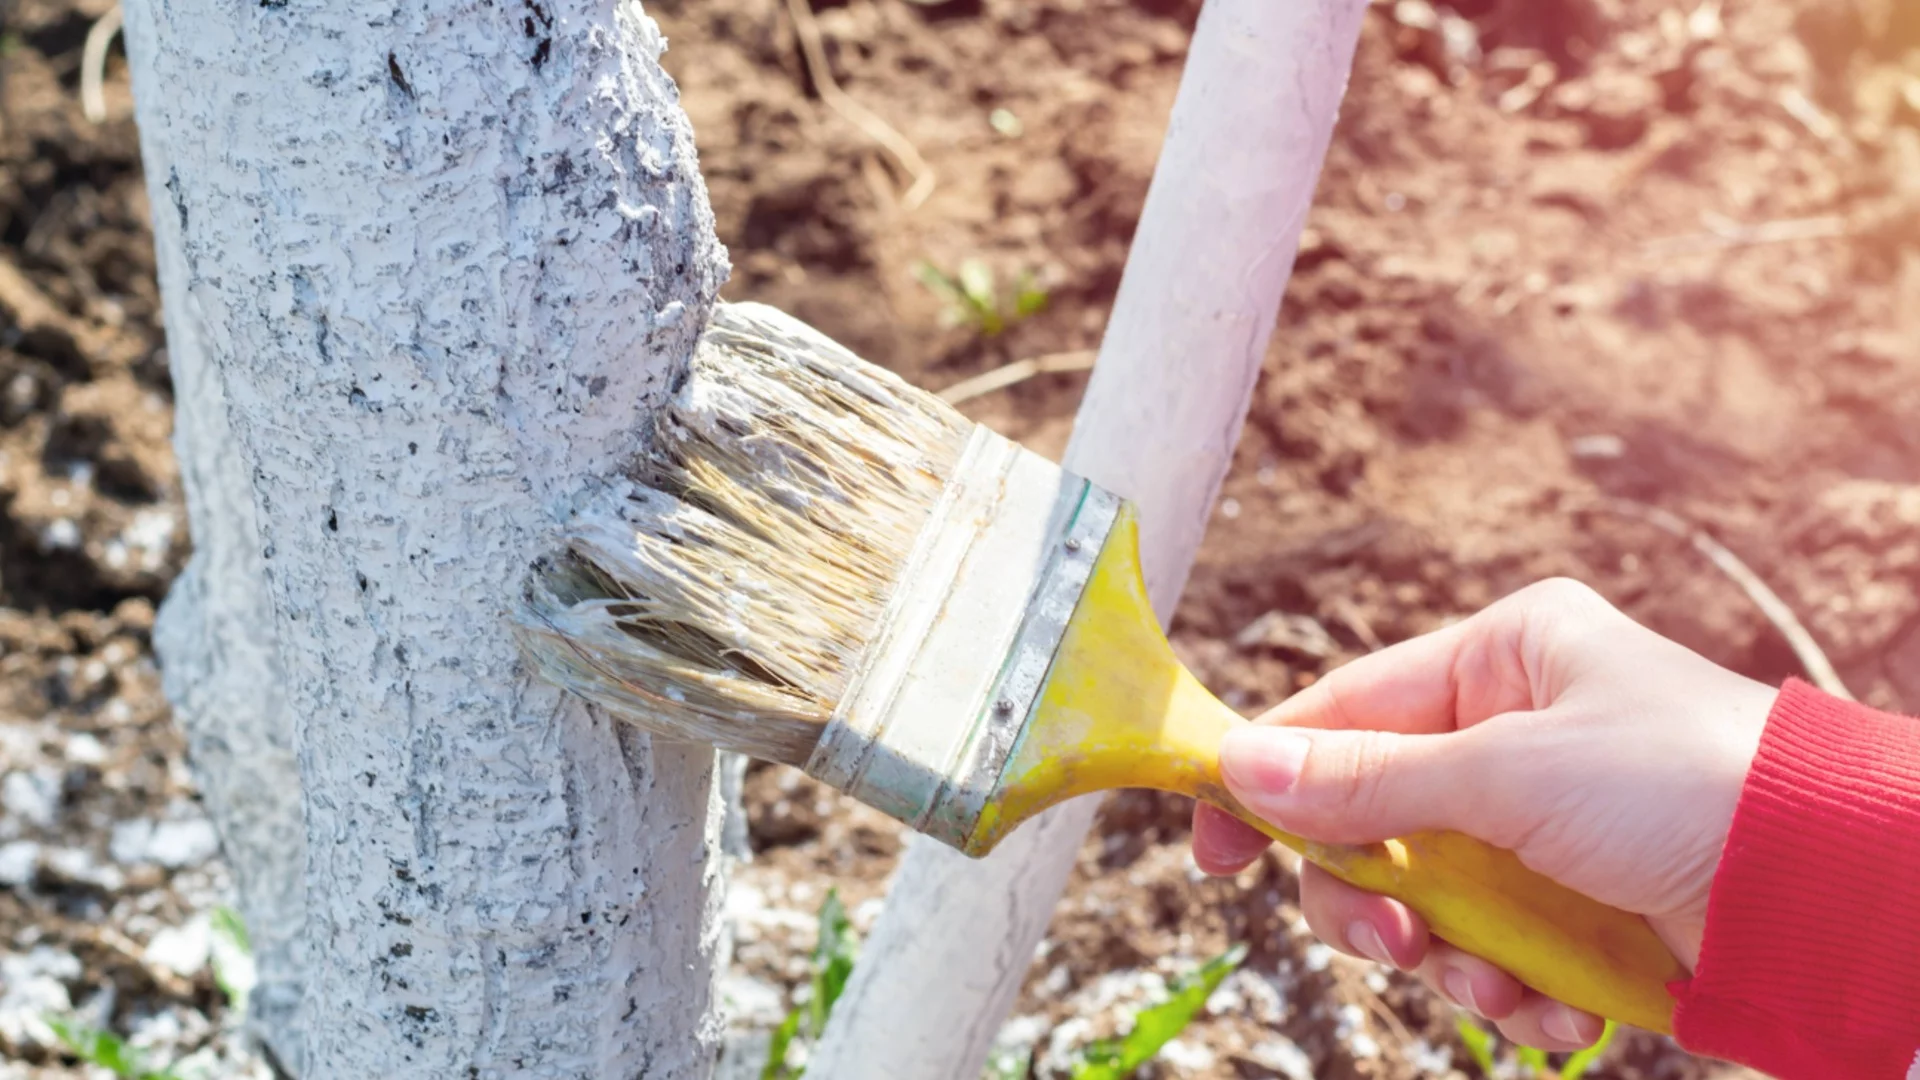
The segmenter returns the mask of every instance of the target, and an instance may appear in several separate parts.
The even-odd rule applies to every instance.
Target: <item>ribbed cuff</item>
[[[1712,890],[1700,963],[1693,978],[1677,987],[1677,1039],[1692,1052],[1745,1064],[1782,1078],[1906,1078],[1920,1050],[1920,722],[1838,700],[1794,679],[1778,697],[1739,802]]]

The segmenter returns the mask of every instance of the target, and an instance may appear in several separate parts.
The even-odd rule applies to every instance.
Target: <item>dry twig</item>
[[[147,960],[145,947],[134,941],[113,926],[75,923],[70,926],[76,941],[91,944],[119,955],[123,960],[146,974],[163,993],[175,999],[186,1000],[193,998],[194,989],[191,981],[170,969]]]
[[[1038,375],[1085,371],[1094,367],[1096,353],[1089,349],[1020,360],[961,381],[939,392],[937,396],[947,404],[954,405],[1012,386]]]
[[[1392,1007],[1367,985],[1362,965],[1371,966],[1364,960],[1352,964],[1337,962],[1330,968],[1340,995],[1361,1006],[1389,1031],[1397,1045],[1410,1046],[1415,1038]],[[1350,958],[1342,957],[1342,962]]]
[[[788,0],[788,6],[809,73],[824,102],[887,151],[911,178],[911,185],[902,198],[903,208],[911,210],[923,204],[934,188],[935,180],[933,171],[912,142],[882,118],[855,100],[841,88],[831,70],[817,22],[809,0]]]
[[[121,29],[123,21],[123,9],[116,4],[92,24],[84,44],[80,76],[80,90],[83,113],[88,121],[95,124],[103,123],[107,117],[103,86],[107,56],[113,39]]]
[[[1802,241],[1827,240],[1846,237],[1855,231],[1851,222],[1843,216],[1833,215],[1808,218],[1775,220],[1749,225],[1715,214],[1703,215],[1706,232],[1655,239],[1641,245],[1646,254],[1668,254],[1718,248],[1733,248]]]
[[[1361,611],[1349,598],[1343,596],[1335,599],[1331,606],[1334,615],[1344,623],[1370,652],[1380,651],[1385,645]]]
[[[1596,503],[1601,509],[1645,522],[1686,541],[1744,592],[1766,618],[1784,637],[1813,682],[1828,694],[1849,700],[1853,698],[1830,661],[1792,610],[1759,576],[1730,550],[1674,513],[1660,508],[1620,498],[1605,498]]]

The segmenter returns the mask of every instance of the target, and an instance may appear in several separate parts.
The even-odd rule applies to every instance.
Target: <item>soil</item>
[[[1634,0],[1400,0],[1370,9],[1346,106],[1247,428],[1173,633],[1182,656],[1235,706],[1255,713],[1368,648],[1435,628],[1543,576],[1579,577],[1652,627],[1727,665],[1774,683],[1802,671],[1780,631],[1691,545],[1610,502],[1665,508],[1732,549],[1799,614],[1855,694],[1881,706],[1920,710],[1920,315],[1920,17],[1893,0],[1710,0],[1694,8]],[[109,58],[106,122],[85,120],[76,92],[82,41],[107,0],[19,0],[0,12],[0,794],[0,1077],[81,1075],[29,1020],[51,1000],[171,1056],[197,1052],[241,1075],[220,993],[178,938],[225,895],[224,869],[198,836],[184,747],[160,699],[146,632],[188,543],[168,439],[169,387],[123,61]],[[1014,360],[1097,348],[1176,88],[1198,0],[849,0],[819,3],[816,22],[837,83],[915,143],[935,176],[924,205],[902,206],[909,177],[856,125],[824,104],[783,5],[743,0],[655,0],[735,273],[727,295],[778,304],[919,383],[939,388]],[[1187,804],[1129,792],[1112,799],[1088,844],[1003,1041],[1037,1049],[1035,1076],[1059,1077],[1076,1046],[1115,1031],[1165,983],[1240,941],[1251,953],[1197,1021],[1141,1075],[1196,1078],[1476,1076],[1447,1007],[1407,980],[1329,955],[1300,926],[1291,871],[1275,857],[1228,881],[1202,879],[1187,856]],[[806,980],[814,912],[831,886],[868,928],[902,844],[896,827],[788,769],[754,768],[746,789],[753,857],[736,871],[737,961],[727,985],[745,1045],[776,1023]],[[1051,454],[1064,446],[1083,376],[1058,373],[968,403],[968,413]],[[976,259],[1007,289],[1028,274],[1046,306],[990,334],[925,285],[923,263],[953,274]],[[1588,1075],[1637,1080],[1733,1076],[1649,1036],[1629,1035]]]

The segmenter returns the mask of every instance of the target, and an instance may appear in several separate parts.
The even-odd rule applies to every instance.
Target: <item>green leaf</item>
[[[1123,1080],[1141,1065],[1152,1059],[1168,1043],[1183,1031],[1219,984],[1246,958],[1247,946],[1237,943],[1226,953],[1176,981],[1167,1000],[1137,1014],[1129,1033],[1117,1039],[1099,1040],[1082,1050],[1072,1067],[1071,1080]]]
[[[983,260],[969,257],[961,262],[958,272],[959,285],[965,298],[976,310],[991,312],[998,308],[998,299],[993,271]]]
[[[787,1056],[797,1037],[818,1038],[824,1031],[832,1009],[843,992],[855,962],[858,944],[845,908],[835,889],[830,889],[819,911],[817,941],[811,957],[813,968],[808,1001],[790,1012],[773,1034],[760,1080],[795,1080],[804,1074],[804,1069],[793,1069],[787,1063]]]
[[[166,1070],[154,1071],[146,1068],[138,1052],[117,1035],[108,1031],[77,1024],[64,1018],[49,1016],[44,1021],[68,1051],[81,1060],[106,1069],[125,1080],[178,1080],[171,1072]]]
[[[1002,325],[995,298],[991,295],[991,274],[988,275],[988,292],[984,303],[969,283],[969,267],[975,280],[972,285],[978,285],[977,277],[984,265],[975,260],[963,262],[959,278],[945,272],[930,262],[922,260],[914,263],[913,272],[916,279],[943,303],[941,321],[948,326],[968,325],[984,335],[996,334]]]
[[[1608,1022],[1601,1037],[1591,1047],[1570,1055],[1557,1072],[1552,1068],[1548,1053],[1537,1048],[1517,1045],[1513,1046],[1513,1058],[1527,1077],[1557,1077],[1561,1080],[1579,1080],[1589,1072],[1603,1054],[1616,1033],[1615,1024]],[[1497,1070],[1497,1037],[1477,1023],[1472,1017],[1462,1014],[1456,1017],[1456,1029],[1464,1046],[1484,1076],[1493,1077]]]
[[[1045,309],[1050,299],[1049,292],[1037,282],[1031,273],[1023,273],[1018,280],[1014,309],[1016,318],[1025,318],[1036,314]]]
[[[789,1080],[800,1075],[787,1066],[787,1055],[801,1023],[804,1007],[792,1010],[775,1031],[770,1042],[767,1061],[760,1075],[760,1080]]]
[[[842,992],[853,968],[857,953],[857,946],[847,913],[835,890],[830,890],[820,909],[817,940],[813,955],[814,972],[809,1006],[811,1023],[807,1033],[816,1038],[823,1032],[832,1009]]]
[[[924,259],[913,264],[912,272],[916,280],[942,302],[941,321],[950,326],[965,324],[971,321],[969,305],[960,284],[934,264]]]
[[[1580,1080],[1595,1065],[1606,1050],[1616,1033],[1616,1025],[1611,1021],[1607,1021],[1602,1036],[1590,1047],[1572,1054],[1563,1065],[1559,1073],[1560,1080]]]
[[[995,336],[1005,329],[1006,321],[1003,315],[993,272],[987,264],[979,259],[969,258],[961,263],[958,272],[959,282],[972,323],[983,336]]]
[[[912,267],[912,272],[916,280],[940,298],[963,303],[965,299],[959,283],[931,262],[926,260],[917,260]]]
[[[235,909],[229,906],[222,905],[215,908],[210,914],[210,925],[215,934],[222,937],[238,950],[248,956],[252,955],[250,938],[243,921]]]
[[[1456,1031],[1466,1051],[1479,1068],[1483,1076],[1493,1077],[1496,1067],[1494,1052],[1495,1039],[1491,1032],[1483,1028],[1471,1017],[1463,1013],[1456,1016]]]
[[[211,944],[210,964],[214,981],[235,1011],[245,1013],[250,994],[257,980],[250,939],[242,919],[231,907],[221,906],[210,913]]]
[[[1049,292],[1038,283],[1033,273],[1024,270],[1016,280],[1011,300],[1002,296],[994,272],[988,263],[976,256],[961,261],[956,271],[951,274],[926,260],[918,260],[912,267],[913,276],[942,302],[942,322],[947,325],[968,325],[984,337],[997,336],[1014,323],[1042,311],[1050,301]]]

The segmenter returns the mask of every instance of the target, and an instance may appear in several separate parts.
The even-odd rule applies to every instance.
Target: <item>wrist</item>
[[[1920,923],[1910,917],[1911,898],[1920,888],[1920,722],[1840,701],[1794,679],[1778,695],[1738,804],[1714,881],[1695,976],[1678,989],[1677,1032],[1688,1049],[1788,1075],[1901,1075],[1920,1043],[1920,1017],[1910,1007],[1920,996],[1920,972],[1911,961],[1920,951]]]

